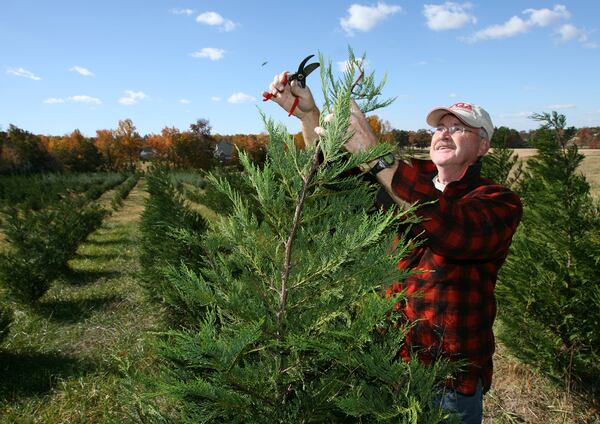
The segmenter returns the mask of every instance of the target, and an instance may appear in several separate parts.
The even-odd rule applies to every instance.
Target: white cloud
[[[402,10],[401,6],[395,5],[388,5],[384,2],[380,2],[375,6],[366,6],[358,4],[352,4],[348,10],[349,16],[344,18],[340,18],[340,24],[344,30],[348,35],[352,35],[354,30],[365,32],[369,31],[377,24],[385,19],[390,15],[401,11]]]
[[[451,92],[450,94],[449,92],[449,97],[452,98],[456,98],[457,96],[457,94],[453,92]]]
[[[42,102],[49,104],[60,104],[65,103],[65,100],[61,98],[50,98],[46,99]]]
[[[71,96],[67,98],[68,101],[80,103],[93,104],[100,104],[102,103],[100,99],[93,97],[85,95],[77,95],[75,96]]]
[[[528,31],[530,26],[518,16],[514,16],[502,25],[493,25],[477,32],[472,36],[465,40],[473,42],[490,39],[494,39],[509,38]]]
[[[553,24],[562,19],[568,19],[570,14],[564,5],[556,4],[552,10],[547,8],[541,9],[525,9],[522,13],[529,16],[527,21],[517,16],[513,16],[509,20],[502,24],[490,26],[479,31],[469,37],[463,38],[464,41],[474,42],[491,39],[498,39],[509,38],[526,32],[535,27],[545,27]]]
[[[442,5],[434,5],[424,4],[423,13],[427,20],[427,26],[434,31],[438,31],[461,28],[470,23],[476,24],[477,20],[474,16],[466,12],[473,6],[469,3],[459,4],[451,2],[447,2]]]
[[[118,101],[119,103],[124,105],[129,106],[137,104],[140,100],[146,99],[148,96],[144,93],[140,91],[141,92],[137,92],[130,90],[125,90],[125,96],[120,98]]]
[[[76,72],[83,76],[94,76],[94,74],[86,68],[78,66],[74,66],[70,68],[69,71]]]
[[[341,72],[345,72],[348,70],[349,64],[349,60],[344,60],[346,61],[339,61],[337,62],[338,70]],[[369,66],[369,61],[365,59],[364,61],[359,58],[355,60],[361,65],[363,70],[367,69]],[[356,73],[359,71],[357,70],[354,72]]]
[[[222,31],[232,31],[239,25],[231,20],[226,19],[217,12],[209,11],[201,14],[196,17],[196,21],[200,23],[212,26],[217,26]]]
[[[83,103],[87,104],[96,105],[102,104],[102,101],[98,98],[86,95],[76,95],[74,96],[70,96],[66,98],[49,98],[44,100],[43,102],[49,104],[62,104],[67,102],[78,103]]]
[[[546,8],[542,9],[527,9],[522,13],[531,15],[528,20],[528,23],[533,26],[539,26],[543,27],[548,26],[556,22],[561,19],[568,19],[570,16],[570,14],[564,5],[556,4],[552,10]]]
[[[41,77],[38,76],[27,70],[23,68],[19,67],[20,68],[8,68],[6,72],[8,74],[20,77],[22,77],[34,80],[41,80]]]
[[[205,47],[198,51],[191,53],[190,55],[195,58],[208,58],[213,61],[219,60],[223,58],[225,51],[224,49]]]
[[[574,104],[554,104],[546,106],[547,109],[557,110],[568,109],[572,109],[576,108],[576,105]]]
[[[191,104],[191,101],[187,99],[183,98],[184,99],[180,99],[179,102],[179,103],[184,104]]]
[[[217,102],[221,101],[221,97],[215,96],[214,96],[210,98],[212,99],[210,100]]]
[[[571,24],[565,24],[557,29],[557,33],[559,34],[562,41],[568,41],[579,38],[584,35],[582,31],[578,28]]]
[[[247,103],[252,102],[256,99],[255,98],[247,94],[240,92],[238,92],[233,94],[229,97],[227,101],[230,103],[238,104],[241,103]]]
[[[594,42],[589,40],[588,33],[584,30],[577,27],[571,24],[564,24],[557,29],[556,32],[559,35],[560,41],[566,42],[570,41],[575,40],[581,43],[584,47],[589,48],[599,48],[598,44]]]
[[[174,14],[179,15],[192,15],[194,12],[194,10],[187,8],[180,8],[178,9],[173,9],[170,11]]]

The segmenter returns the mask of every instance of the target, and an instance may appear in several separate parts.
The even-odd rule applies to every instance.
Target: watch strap
[[[372,175],[376,175],[384,169],[390,168],[394,165],[396,161],[395,156],[391,153],[386,154],[386,155],[379,157],[377,161],[373,167],[368,171]]]

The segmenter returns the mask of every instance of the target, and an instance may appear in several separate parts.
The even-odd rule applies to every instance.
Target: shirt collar
[[[446,186],[446,184],[441,183],[438,178],[438,175],[436,174],[433,179],[433,183],[436,189],[442,192],[443,192]]]

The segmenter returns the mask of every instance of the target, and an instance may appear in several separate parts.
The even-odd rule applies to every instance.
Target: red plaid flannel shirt
[[[443,192],[436,189],[432,180],[438,171],[431,161],[413,160],[412,166],[401,162],[393,178],[392,189],[397,196],[410,203],[436,201],[431,204],[420,207],[417,213],[423,220],[411,229],[413,235],[424,239],[424,243],[398,264],[399,268],[411,268],[423,271],[388,289],[388,294],[406,290],[407,299],[397,305],[409,321],[414,323],[400,352],[405,360],[414,351],[423,362],[429,362],[441,356],[454,360],[467,360],[467,369],[447,383],[456,391],[467,395],[475,393],[477,378],[482,378],[484,392],[490,388],[492,376],[492,358],[495,346],[492,328],[496,313],[496,304],[494,292],[497,274],[506,257],[514,233],[522,216],[522,206],[519,197],[508,189],[480,176],[480,163],[473,164],[462,179],[448,184]]]

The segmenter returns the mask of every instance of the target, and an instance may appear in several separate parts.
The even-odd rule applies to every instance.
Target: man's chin
[[[450,154],[445,154],[441,151],[438,151],[430,153],[430,157],[433,163],[439,166],[447,165],[448,164],[452,164],[452,163],[454,159],[454,155]]]

